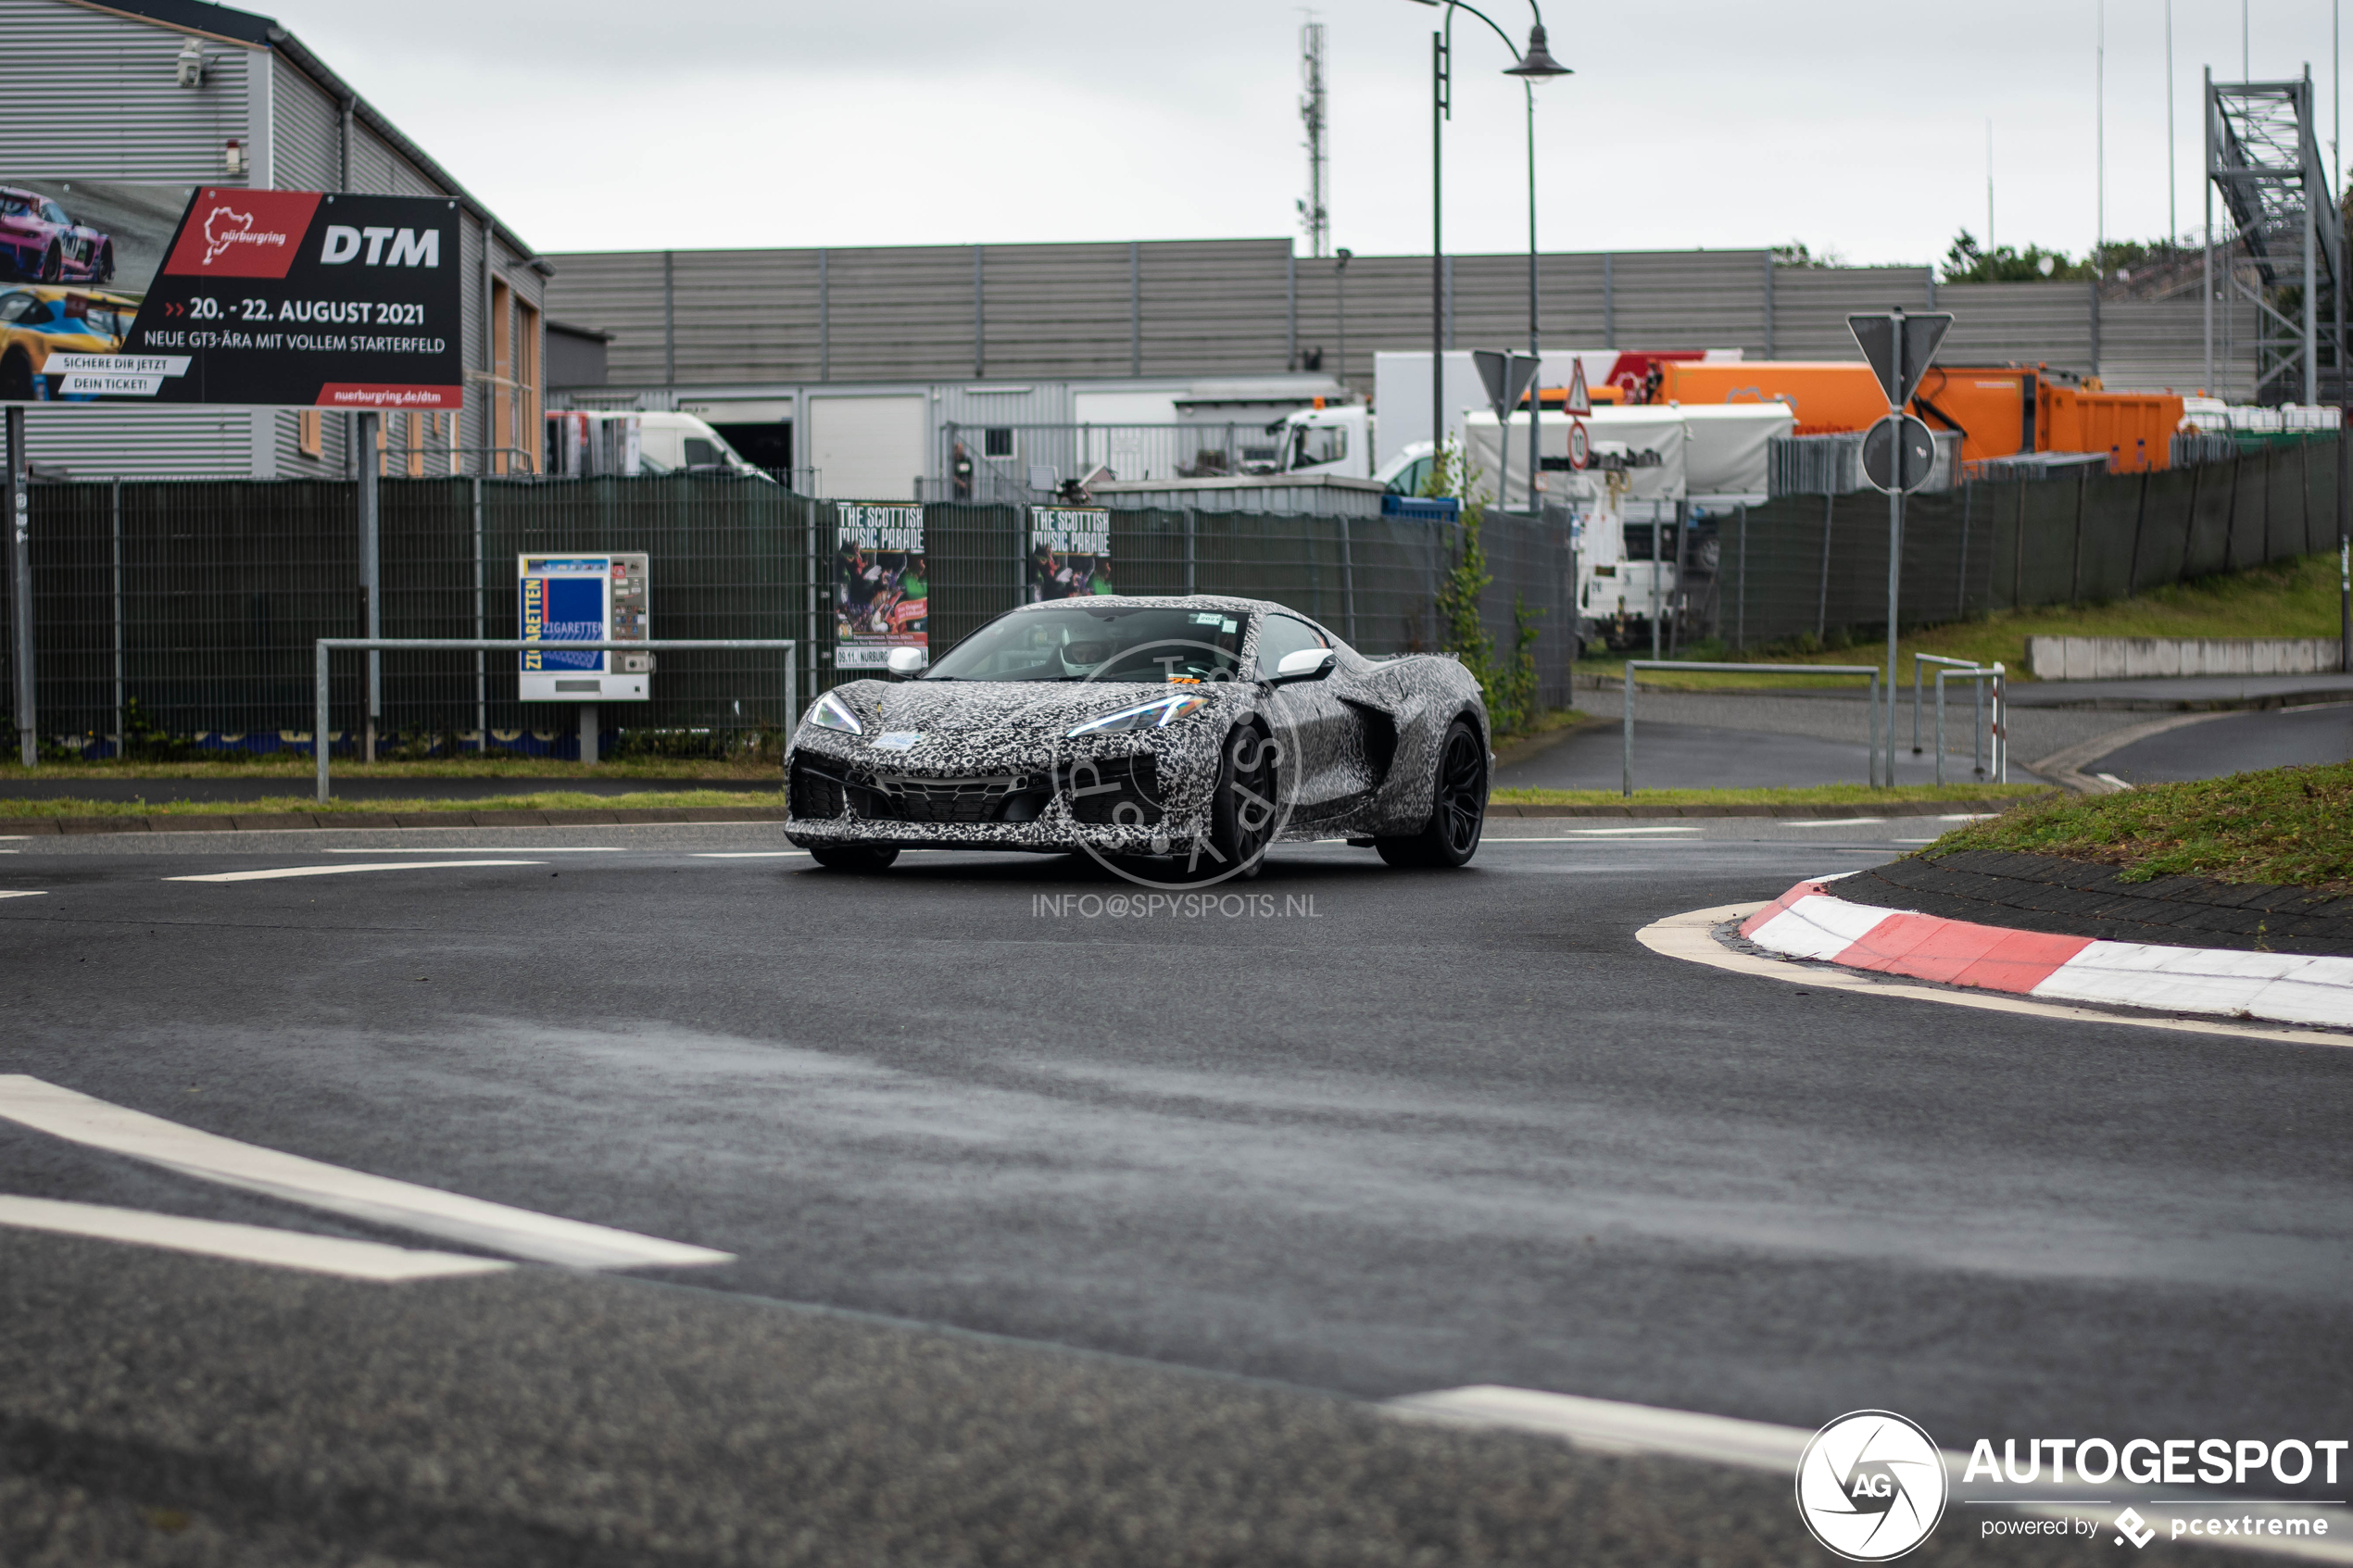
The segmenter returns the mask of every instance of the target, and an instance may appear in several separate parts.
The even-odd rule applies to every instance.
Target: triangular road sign
[[[1592,409],[1591,396],[1580,355],[1574,359],[1572,378],[1567,395],[1566,412],[1574,416],[1591,415]]]
[[[1848,325],[1893,408],[1905,408],[1955,319],[1949,312],[1910,314],[1898,309],[1891,312],[1849,315]]]
[[[1498,421],[1506,420],[1523,400],[1539,370],[1536,358],[1511,351],[1474,350],[1472,356]]]

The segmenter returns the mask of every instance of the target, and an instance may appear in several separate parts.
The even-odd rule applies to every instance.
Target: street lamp
[[[1520,56],[1504,73],[1520,78],[1525,88],[1528,140],[1529,354],[1537,360],[1539,373],[1531,386],[1529,506],[1535,512],[1541,447],[1537,438],[1541,404],[1541,375],[1533,88],[1538,82],[1572,72],[1550,55],[1539,5],[1529,0],[1535,19],[1524,53],[1494,20],[1464,0],[1416,0],[1420,4],[1446,8],[1444,28],[1433,33],[1432,299],[1432,463],[1435,470],[1444,437],[1444,307],[1441,179],[1442,124],[1451,115],[1451,31],[1455,9],[1467,10]],[[1498,475],[1498,499],[1503,500],[1503,477]],[[1498,435],[1507,441],[1507,429]]]

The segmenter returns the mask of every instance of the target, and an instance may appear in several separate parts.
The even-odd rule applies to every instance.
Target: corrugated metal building
[[[1432,295],[1427,257],[1356,257],[1346,266],[1296,257],[1288,239],[943,247],[579,253],[556,255],[548,307],[562,319],[610,332],[607,384],[617,389],[698,393],[813,383],[1251,376],[1321,369],[1369,392],[1376,351],[1428,348]],[[1932,268],[1786,268],[1763,250],[1547,255],[1539,258],[1540,303],[1545,339],[1643,349],[1740,348],[1752,358],[1853,358],[1846,314],[1896,305],[1957,312],[1948,357],[2035,362],[2136,387],[2152,373],[2179,389],[2202,371],[2202,320],[2196,297],[2102,303],[2089,282],[1938,285]],[[1442,292],[1449,347],[1526,343],[1527,257],[1484,254],[1448,258]],[[2252,356],[2242,346],[2228,370],[2251,386]]]
[[[1298,257],[1286,239],[941,247],[559,254],[548,306],[559,317],[610,333],[602,383],[557,388],[572,404],[687,408],[717,422],[758,462],[815,470],[830,492],[835,473],[856,473],[863,495],[874,482],[862,458],[846,469],[827,420],[862,451],[923,445],[923,471],[940,481],[950,426],[1145,421],[1171,416],[1139,412],[1200,379],[1325,373],[1369,395],[1377,352],[1428,348],[1432,291],[1427,257],[1356,257],[1348,264]],[[1784,268],[1766,250],[1543,255],[1539,262],[1545,340],[1636,349],[1738,349],[1751,358],[1856,358],[1846,315],[1894,306],[1955,311],[1948,361],[2042,363],[2122,387],[2194,389],[2202,380],[2202,318],[2196,298],[2102,302],[2089,282],[1939,285],[1931,268]],[[1526,344],[1528,262],[1524,255],[1451,257],[1442,270],[1442,318],[1450,347]],[[2252,331],[2242,325],[2217,377],[2226,396],[2252,392]],[[903,458],[893,464],[888,496],[912,494]]]
[[[271,18],[190,0],[0,0],[0,178],[180,183],[453,197],[460,204],[467,406],[457,414],[392,413],[383,420],[391,472],[475,472],[492,447],[538,454],[547,263],[339,76]],[[82,476],[332,477],[351,472],[350,414],[202,408],[145,409],[114,407],[31,409],[27,438],[32,459]],[[200,84],[181,86],[177,59],[192,39],[204,57]]]

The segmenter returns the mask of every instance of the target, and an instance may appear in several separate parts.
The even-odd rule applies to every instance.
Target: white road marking
[[[2111,772],[2100,772],[2092,776],[2110,784],[2119,792],[2128,792],[2133,789],[2134,785]]]
[[[0,1195],[0,1225],[115,1241],[373,1282],[393,1283],[505,1272],[515,1266],[503,1261],[258,1226],[173,1216],[91,1204]]]
[[[344,847],[327,848],[324,852],[352,855],[368,854],[463,854],[468,853],[498,854],[600,853],[624,853],[627,849],[612,847],[540,847],[509,846],[485,847],[478,851],[469,850],[463,847],[442,846],[428,847]]]
[[[1383,1400],[1382,1411],[1402,1420],[1475,1428],[1516,1430],[1559,1438],[1580,1449],[1615,1454],[1645,1453],[1765,1472],[1791,1480],[1813,1434],[1798,1427],[1502,1386],[1472,1386]],[[2038,1487],[2041,1496],[2032,1500],[2003,1500],[1999,1505],[2054,1518],[2092,1521],[2099,1530],[2110,1529],[2118,1501],[2137,1490],[2130,1486],[2078,1486]],[[2215,1540],[2200,1535],[2199,1545],[2318,1562],[2353,1562],[2353,1540],[2325,1537],[2225,1537]],[[2219,1497],[2210,1504],[2175,1496],[2159,1501],[2135,1496],[2131,1501],[2163,1534],[2171,1537],[2173,1518],[2203,1518],[2219,1512],[2236,1516],[2250,1505]],[[2275,1504],[2281,1517],[2326,1518],[2342,1530],[2344,1515],[2311,1503]],[[1942,1456],[1950,1490],[1958,1495],[1966,1476],[1968,1456],[1944,1449]]]
[[[806,858],[811,852],[803,850],[785,851],[729,852],[692,852],[691,858],[746,859],[758,858]]]
[[[1857,817],[1852,818],[1797,821],[1781,820],[1778,825],[1806,828],[1834,826],[1849,826],[1881,823],[1888,820],[1881,817]]]
[[[162,879],[174,882],[231,883],[375,872],[465,867],[536,865],[545,861],[500,859],[456,859],[314,865],[170,877]]]
[[[1579,837],[1669,833],[1696,833],[1702,831],[1699,827],[1692,825],[1663,825],[1659,826],[1580,829],[1570,830],[1570,836]]]
[[[580,1269],[703,1265],[731,1261],[732,1254],[556,1217],[339,1167],[193,1129],[23,1075],[0,1074],[0,1117],[72,1142],[138,1159],[189,1175],[375,1223],[448,1237],[507,1254]]]
[[[1930,837],[1901,837],[1892,839],[1888,842],[1895,844],[1921,845],[1936,842],[1937,838]]]
[[[47,890],[0,890],[0,898],[26,897],[46,896]]]
[[[1943,815],[1938,820],[1945,822],[1971,822],[1994,819],[2002,813],[1958,813]]]
[[[2315,1046],[2353,1046],[2353,1036],[2309,1030],[2275,1029],[2191,1019],[2145,1017],[1962,988],[1943,989],[1833,966],[1737,952],[1715,939],[1714,927],[1730,921],[1742,920],[1766,907],[1763,901],[1701,909],[1667,917],[1636,931],[1637,940],[1655,953],[1716,968],[1823,990],[1835,990],[2058,1020]]]

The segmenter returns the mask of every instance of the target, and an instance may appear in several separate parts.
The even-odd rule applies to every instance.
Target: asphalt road
[[[2208,778],[2229,773],[2293,765],[2343,762],[2353,759],[2353,704],[2334,704],[2232,715],[2191,724],[2146,737],[2113,751],[2091,766],[2134,784]]]
[[[2353,1060],[2337,1046],[2246,1042],[1817,992],[1653,955],[1633,933],[1664,914],[1775,895],[1802,876],[1874,864],[1944,824],[1910,819],[1812,824],[1730,821],[1642,831],[1506,822],[1466,872],[1398,872],[1342,846],[1293,847],[1222,909],[1114,916],[1123,884],[1064,859],[912,855],[879,879],[820,872],[761,827],[469,830],[0,842],[0,1067],[192,1127],[434,1188],[735,1253],[722,1266],[587,1275],[537,1266],[472,1278],[369,1286],[0,1226],[0,1562],[1812,1562],[1780,1477],[1589,1455],[1532,1437],[1430,1431],[1377,1418],[1359,1400],[1487,1382],[1811,1427],[1856,1407],[1899,1410],[1956,1448],[1974,1435],[2334,1436],[2350,1386]],[[476,1248],[254,1195],[0,1122],[0,1191],[465,1252]],[[2056,1562],[2094,1546],[1986,1543],[1952,1525],[1916,1562]],[[487,863],[213,884],[167,878],[327,863],[469,859]]]
[[[1757,734],[1700,725],[1652,721],[1637,718],[1634,743],[1634,784],[1637,788],[1753,788],[1868,783],[1869,776],[1869,746],[1800,735]],[[1523,761],[1498,768],[1494,782],[1497,788],[1618,789],[1624,779],[1624,736],[1619,724],[1599,724],[1581,729]],[[1896,782],[1902,784],[1935,783],[1934,755],[1911,756],[1907,732],[1899,727]],[[1966,784],[1972,777],[1965,724],[1947,739],[1957,753],[1947,759],[1946,782]]]

